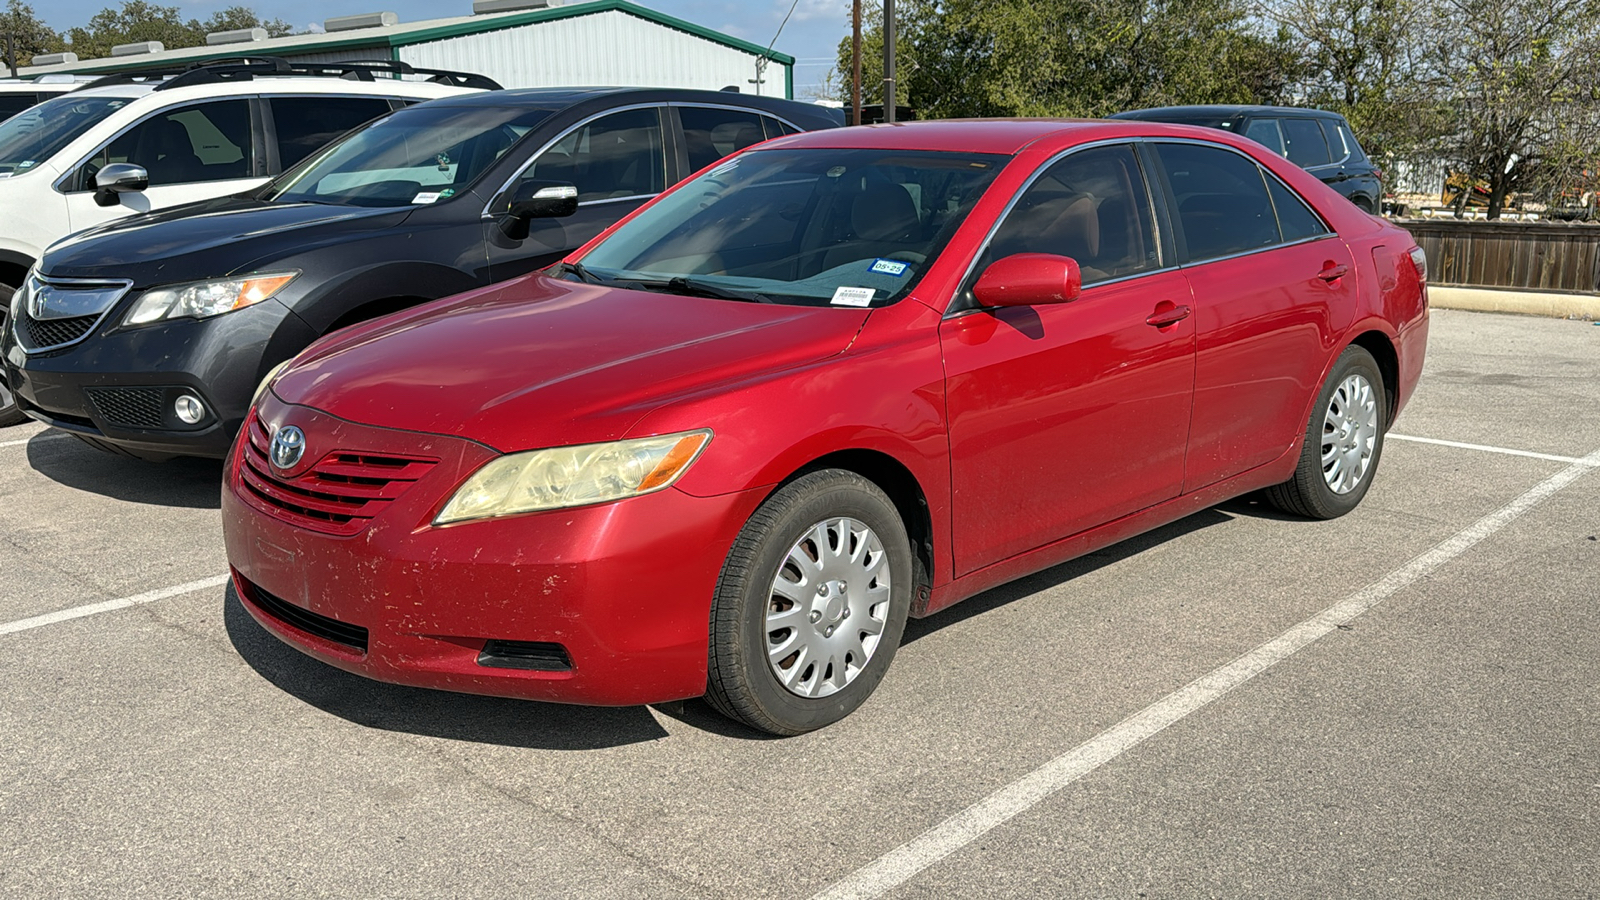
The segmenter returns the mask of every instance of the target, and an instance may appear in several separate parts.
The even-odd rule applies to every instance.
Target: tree
[[[40,21],[31,5],[21,0],[9,0],[0,17],[0,34],[8,34],[14,37],[17,56],[15,61],[18,66],[29,66],[35,55],[60,51],[63,47],[61,36]],[[1,53],[4,45],[0,45]]]
[[[279,19],[263,20],[249,7],[233,6],[216,13],[204,22],[195,19],[183,20],[178,7],[161,5],[142,0],[125,0],[120,8],[105,8],[90,19],[87,27],[73,27],[69,33],[70,48],[83,59],[109,56],[115,45],[158,40],[167,49],[201,46],[209,33],[247,28],[263,27],[274,38],[292,33],[293,27]]]
[[[1498,218],[1510,192],[1558,183],[1573,169],[1592,162],[1600,141],[1600,46],[1600,4],[1590,0],[1437,0],[1436,20],[1471,24],[1450,30],[1429,52],[1430,84],[1439,111],[1450,124],[1437,144],[1445,160],[1470,178],[1485,180],[1489,187],[1488,218]]]
[[[1240,0],[908,0],[899,23],[903,100],[929,116],[1100,116],[1127,109],[1181,103],[1270,102],[1280,100],[1295,76],[1296,60],[1286,32],[1263,33],[1248,16]],[[881,100],[881,15],[874,15],[864,37],[864,96]],[[849,41],[840,46],[841,70],[848,66]]]
[[[1429,107],[1421,82],[1422,60],[1428,40],[1442,35],[1425,33],[1431,26],[1424,0],[1272,0],[1260,3],[1259,12],[1291,35],[1302,57],[1296,89],[1298,104],[1339,112],[1347,118],[1370,154],[1410,156],[1430,139],[1434,126],[1427,118]]]

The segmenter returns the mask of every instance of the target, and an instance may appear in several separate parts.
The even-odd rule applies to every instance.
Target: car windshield
[[[569,277],[618,283],[622,286],[733,299],[813,305],[882,306],[907,295],[1008,159],[1001,155],[871,149],[774,149],[743,154],[711,169],[633,219],[584,256],[579,267],[568,267]]]
[[[280,177],[262,193],[264,199],[283,203],[303,202],[376,207],[392,207],[443,202],[467,189],[524,135],[549,116],[553,110],[527,107],[507,108],[467,106],[430,107],[425,105],[399,111],[323,150]]]
[[[133,98],[96,96],[82,97],[62,96],[32,107],[0,123],[0,177],[24,174],[53,156],[68,144],[91,128],[131,102]]]

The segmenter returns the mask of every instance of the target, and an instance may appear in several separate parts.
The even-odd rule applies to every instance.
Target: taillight
[[[1420,281],[1426,282],[1428,273],[1426,252],[1421,247],[1413,247],[1409,252],[1411,261]]]

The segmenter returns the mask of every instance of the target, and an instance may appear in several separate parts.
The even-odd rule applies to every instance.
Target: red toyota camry
[[[1425,259],[1407,233],[1361,211],[1294,164],[1229,133],[1152,123],[1026,120],[915,123],[790,135],[721,162],[663,196],[551,270],[431,304],[326,338],[266,380],[231,460],[223,501],[228,552],[238,598],[263,627],[318,660],[377,679],[447,690],[586,704],[628,705],[699,696],[755,728],[790,735],[835,722],[864,702],[888,670],[908,616],[925,616],[981,591],[1260,488],[1280,508],[1319,519],[1341,515],[1360,503],[1380,463],[1385,431],[1417,383],[1426,345]],[[558,216],[572,209],[566,186],[530,183],[508,216]]]

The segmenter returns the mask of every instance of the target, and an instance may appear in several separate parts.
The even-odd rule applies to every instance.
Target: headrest
[[[858,239],[870,241],[902,241],[912,239],[921,223],[916,207],[910,195],[903,187],[893,184],[872,184],[857,196],[852,206],[851,217],[852,227]]]

